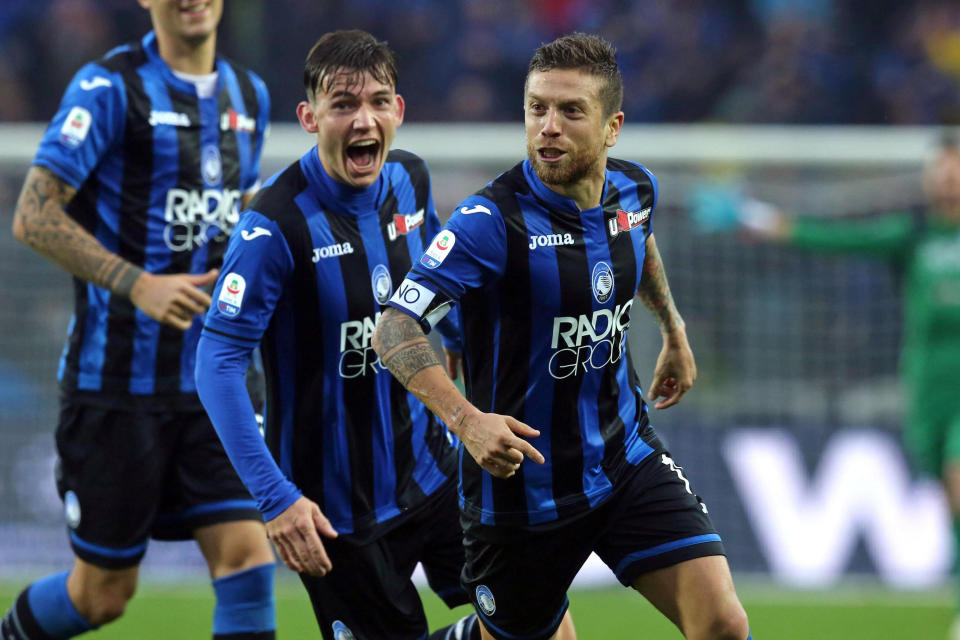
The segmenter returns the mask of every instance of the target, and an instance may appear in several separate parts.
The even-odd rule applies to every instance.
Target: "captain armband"
[[[424,331],[432,330],[436,325],[449,311],[453,307],[453,302],[444,296],[428,289],[409,279],[405,279],[396,290],[389,301],[395,305],[406,310],[419,319]]]

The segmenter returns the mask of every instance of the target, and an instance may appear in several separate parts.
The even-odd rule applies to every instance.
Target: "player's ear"
[[[151,1],[149,0],[138,0],[138,2],[142,8],[150,10],[151,6]]]
[[[301,101],[297,106],[297,116],[302,128],[308,133],[315,134],[318,132],[318,125],[316,116],[310,103],[306,101]]]
[[[606,128],[605,146],[612,147],[616,144],[624,121],[624,113],[620,111],[608,117]]]
[[[397,93],[396,97],[397,119],[397,126],[402,124],[405,111],[405,103],[401,95]]]

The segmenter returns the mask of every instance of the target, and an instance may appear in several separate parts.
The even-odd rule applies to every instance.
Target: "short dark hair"
[[[339,30],[324,34],[314,45],[306,57],[303,75],[303,83],[308,97],[312,99],[318,90],[326,91],[337,74],[343,70],[357,77],[351,82],[362,83],[362,74],[369,72],[373,78],[382,83],[397,88],[398,70],[394,54],[387,43],[362,30]]]
[[[610,42],[596,35],[577,32],[557,39],[538,48],[531,59],[528,69],[528,80],[531,73],[548,71],[554,69],[579,69],[602,80],[599,95],[605,117],[619,111],[622,105],[623,93],[623,85],[621,73],[615,57],[615,48]]]

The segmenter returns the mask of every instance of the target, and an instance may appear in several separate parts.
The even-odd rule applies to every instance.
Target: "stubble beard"
[[[539,157],[533,144],[528,142],[527,147],[527,155],[538,177],[544,184],[565,186],[577,183],[589,175],[599,161],[601,156],[600,152],[591,153],[590,149],[582,149],[574,153],[567,153],[566,157],[558,164],[545,163]]]

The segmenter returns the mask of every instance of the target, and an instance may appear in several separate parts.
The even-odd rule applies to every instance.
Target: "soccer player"
[[[575,33],[539,47],[530,63],[523,99],[528,158],[461,203],[394,294],[375,331],[373,343],[383,363],[462,439],[459,492],[466,558],[461,580],[471,595],[487,639],[572,638],[560,622],[568,606],[567,588],[590,553],[595,550],[623,584],[640,591],[690,639],[748,638],[747,618],[737,598],[720,540],[698,495],[652,430],[625,339],[635,295],[655,314],[664,340],[649,391],[659,410],[675,405],[694,382],[696,370],[683,322],[672,298],[651,228],[658,187],[652,174],[636,163],[606,157],[623,127],[622,82],[611,44],[595,36]],[[448,378],[430,350],[424,333],[453,305],[463,328],[466,400]]]
[[[197,397],[193,374],[199,319],[211,300],[202,288],[214,281],[241,204],[257,186],[261,147],[270,112],[265,84],[250,71],[215,55],[216,33],[224,1],[140,0],[154,27],[141,41],[122,46],[81,68],[70,83],[29,170],[14,214],[14,236],[75,276],[75,311],[59,370],[62,397],[56,440],[59,459],[57,478],[75,561],[71,570],[38,580],[20,594],[0,624],[2,640],[67,639],[120,617],[133,594],[148,539],[196,539],[208,565],[216,597],[213,638],[262,639],[275,637],[273,582],[275,560],[257,507],[232,467]]]
[[[459,582],[463,552],[455,495],[456,439],[382,366],[370,344],[376,320],[402,278],[439,228],[425,162],[409,152],[389,149],[404,115],[404,100],[397,92],[397,66],[387,44],[360,30],[325,33],[307,55],[303,77],[307,99],[297,106],[302,129],[316,136],[316,146],[268,181],[245,213],[232,237],[197,351],[198,390],[230,457],[262,511],[270,537],[287,566],[301,575],[324,639],[422,639],[428,634],[426,617],[411,576],[419,560],[433,589],[451,607],[469,602]],[[242,382],[252,348],[260,344],[267,381],[266,441],[261,437]],[[443,639],[480,638],[474,615],[430,636]],[[445,348],[458,351],[459,331],[450,322],[443,328]],[[453,376],[458,358],[450,354],[447,359]]]
[[[792,215],[771,204],[748,199],[739,204],[739,222],[749,232],[811,251],[856,255],[892,264],[903,276],[904,308],[904,338],[900,363],[907,406],[904,434],[905,444],[917,468],[942,482],[953,516],[955,547],[960,550],[960,396],[957,392],[958,366],[960,362],[960,154],[955,137],[945,136],[924,174],[924,187],[928,202],[920,212],[902,211],[854,221],[825,220],[818,217]],[[960,612],[951,631],[951,638],[960,640]]]

